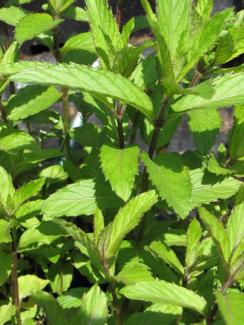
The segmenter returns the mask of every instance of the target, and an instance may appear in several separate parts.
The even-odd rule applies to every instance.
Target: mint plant
[[[50,0],[42,6],[42,12],[28,12],[24,5],[32,0],[9,0],[0,9],[0,19],[5,25],[6,32],[1,38],[0,65],[0,301],[0,324],[32,325],[103,324],[215,324],[240,325],[244,318],[244,254],[244,192],[243,188],[244,162],[244,81],[243,64],[238,66],[231,64],[244,51],[244,11],[236,12],[231,8],[213,14],[213,0],[157,0],[155,11],[148,0],[140,0],[146,15],[132,18],[123,25],[124,0],[117,1],[117,11],[113,14],[106,0],[85,0],[85,8],[77,7],[74,0]],[[48,47],[56,63],[20,59],[22,46],[25,42],[34,39]],[[170,144],[183,120],[187,120],[195,147],[190,151],[170,151]],[[70,36],[60,47],[60,25],[67,19],[89,23],[90,31]],[[231,108],[233,115],[233,125],[226,142],[216,140],[222,124],[219,108]],[[152,37],[136,46],[131,43],[131,36],[143,29],[151,29]],[[78,127],[72,127],[71,102],[82,118]],[[55,139],[58,146],[51,145]]]

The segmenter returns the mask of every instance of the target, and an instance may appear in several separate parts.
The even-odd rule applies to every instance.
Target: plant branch
[[[18,281],[17,266],[18,262],[17,251],[17,246],[16,242],[17,238],[16,233],[16,229],[13,229],[12,234],[12,263],[13,263],[10,281],[11,283],[12,298],[16,309],[16,317],[17,325],[21,325],[22,324],[21,319],[20,307],[19,290]]]

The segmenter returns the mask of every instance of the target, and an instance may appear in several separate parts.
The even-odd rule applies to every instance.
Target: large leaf
[[[18,24],[18,23],[26,14],[24,10],[20,8],[13,6],[9,6],[11,7],[4,7],[0,9],[0,21],[2,21],[10,25],[15,26]]]
[[[87,325],[101,325],[105,324],[108,316],[107,302],[106,295],[101,290],[98,285],[94,285],[87,293],[85,293],[82,299],[81,311],[82,317],[82,324]]]
[[[22,62],[11,65],[0,66],[0,75],[11,75],[9,78],[16,81],[39,84],[59,85],[75,89],[81,89],[90,92],[95,96],[99,95],[103,95],[117,99],[129,104],[135,107],[148,117],[152,117],[153,109],[150,98],[142,91],[128,80],[117,74],[111,72],[94,69],[81,65],[74,64],[66,65],[65,64],[53,65],[40,62]]]
[[[121,290],[121,293],[130,299],[135,300],[140,300],[155,303],[159,303],[166,302],[164,303],[191,309],[203,314],[204,310],[206,306],[206,302],[203,297],[198,295],[192,291],[174,284],[161,280],[154,280],[150,281],[146,281],[140,282],[136,284],[127,286]]]
[[[16,40],[21,44],[26,41],[31,39],[36,36],[40,34],[56,27],[61,21],[62,20],[53,20],[53,18],[49,15],[45,13],[31,13],[22,18],[19,22],[16,27],[15,36],[16,36]]]
[[[230,250],[230,244],[228,236],[226,231],[222,222],[220,221],[206,209],[204,208],[199,208],[199,214],[201,218],[209,232],[215,243],[226,264],[228,264],[229,259],[231,251]]]
[[[28,133],[14,129],[13,129],[7,128],[9,129],[4,129],[0,131],[0,151],[4,151],[8,153],[14,153],[17,151],[24,149],[29,148],[34,144],[34,140],[33,139]]]
[[[184,166],[183,162],[178,154],[170,153],[159,155],[155,160],[155,162],[151,161],[147,155],[143,154],[142,158],[145,165],[149,174],[149,177],[153,184],[158,190],[161,197],[166,200],[167,204],[171,207],[183,218],[185,218],[191,209],[191,193],[192,189],[191,182],[189,174],[187,167]]]
[[[127,201],[131,194],[135,178],[138,171],[138,159],[139,151],[138,147],[134,147],[123,149],[118,149],[114,148],[104,145],[101,149],[100,160],[101,158],[101,165],[106,178],[110,183],[115,193],[125,201]]]
[[[241,73],[237,73],[235,74],[227,74],[209,81],[206,81],[192,89],[196,89],[199,95],[188,95],[184,97],[175,103],[172,107],[174,111],[181,112],[199,108],[217,108],[225,106],[234,105],[239,104],[244,102],[244,75]]]
[[[190,172],[191,179],[192,183],[192,207],[197,207],[203,204],[207,204],[211,202],[217,201],[219,199],[226,199],[234,195],[239,189],[241,185],[241,182],[231,177],[224,178],[216,182],[215,180],[211,181],[205,181],[204,172],[200,169],[195,169]]]
[[[16,95],[11,97],[8,102],[6,106],[7,115],[9,120],[16,121],[22,120],[28,117],[36,114],[46,109],[55,103],[59,99],[61,95],[55,87],[49,87],[43,86],[37,85],[39,86],[28,86],[20,90]]]
[[[99,244],[101,254],[104,258],[108,259],[114,256],[118,249],[121,242],[129,232],[135,228],[141,219],[144,213],[146,213],[157,201],[157,197],[155,191],[148,191],[130,200],[124,207],[119,210],[112,223],[106,227],[101,235],[100,239]],[[105,236],[102,236],[103,232]]]
[[[158,21],[160,32],[164,39],[170,54],[173,67],[177,66],[177,57],[179,56],[179,52],[180,44],[182,41],[189,28],[190,10],[190,0],[180,0],[182,1],[175,0],[157,0],[157,9]]]
[[[97,207],[106,208],[118,206],[120,202],[116,198],[110,190],[103,186],[95,183],[92,179],[86,179],[66,186],[60,189],[56,192],[50,195],[43,205],[43,210],[44,214],[48,217],[75,216],[84,215],[92,215],[95,211]]]
[[[196,145],[198,151],[203,154],[207,154],[213,145],[215,141],[217,135],[221,126],[221,122],[220,115],[218,111],[214,109],[205,108],[205,109],[192,110],[187,113],[189,117],[189,125],[191,130],[193,134],[193,138]]]
[[[244,302],[244,294],[240,292],[236,291],[230,291],[225,294],[223,294],[219,292],[216,293],[217,302],[224,319],[227,325],[241,324],[243,322],[244,316],[244,308],[243,310]]]

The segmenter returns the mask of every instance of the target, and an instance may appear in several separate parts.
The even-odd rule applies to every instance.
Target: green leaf
[[[44,169],[40,172],[39,177],[44,178],[48,181],[49,185],[51,183],[61,182],[64,181],[68,178],[68,174],[67,174],[62,166],[58,165],[53,165]]]
[[[5,243],[10,243],[12,241],[10,233],[10,223],[7,221],[3,219],[0,219],[0,244]]]
[[[236,291],[230,291],[224,294],[223,294],[219,292],[216,293],[217,302],[220,309],[222,315],[227,325],[241,324],[243,322],[244,316],[244,308],[243,310],[244,302],[244,294],[240,292]]]
[[[19,22],[26,14],[24,10],[20,8],[13,6],[9,6],[11,7],[4,7],[0,9],[0,21],[2,21],[9,25],[16,26]]]
[[[4,151],[8,153],[15,153],[15,152],[20,150],[29,148],[34,144],[34,140],[33,139],[28,133],[8,128],[9,129],[4,129],[0,131],[0,151]]]
[[[206,209],[204,208],[199,208],[199,214],[206,227],[214,241],[222,257],[227,265],[230,257],[231,250],[230,249],[230,242],[226,231],[221,221],[220,221]]]
[[[134,284],[141,281],[146,281],[153,280],[153,278],[150,270],[148,266],[140,261],[138,258],[134,258],[125,264],[122,269],[118,274],[116,277],[116,280],[123,283],[127,285]]]
[[[200,225],[197,219],[193,219],[190,224],[187,231],[187,243],[185,260],[187,268],[189,269],[193,266],[196,261],[197,257],[197,248],[200,242],[200,240],[202,236],[202,230]]]
[[[51,221],[46,221],[48,222],[44,222],[40,223],[40,225],[32,227],[28,229],[24,232],[20,238],[19,247],[21,249],[28,248],[26,247],[39,245],[40,246],[44,244],[49,245],[54,241],[61,236],[65,236],[66,232],[59,226],[55,223]]]
[[[15,207],[16,208],[20,207],[21,205],[31,198],[37,195],[41,190],[45,182],[45,179],[38,179],[29,182],[25,184],[17,190],[16,191],[14,195]]]
[[[171,60],[169,50],[165,41],[165,40],[160,32],[159,24],[156,16],[153,12],[148,0],[141,0],[141,3],[147,16],[148,21],[156,38],[158,43],[156,46],[157,54],[158,56],[163,77],[170,80],[174,80],[173,64]]]
[[[190,10],[190,0],[180,0],[182,1],[174,0],[162,0],[157,2],[157,11],[159,30],[160,33],[164,39],[170,54],[172,65],[175,69],[177,66],[177,61],[180,54],[179,50],[182,40],[189,30]]]
[[[92,37],[91,32],[86,32],[88,33],[81,33],[73,36],[68,39],[63,46],[60,51],[62,55],[63,59],[62,61],[66,63],[73,62],[83,64],[92,64],[96,59],[96,54]]]
[[[12,257],[11,253],[9,253],[4,251],[0,251],[0,263],[1,267],[0,272],[0,286],[2,286],[6,281],[9,277],[11,272],[12,266]],[[1,313],[0,316],[1,318]]]
[[[67,291],[70,287],[73,276],[73,266],[67,263],[65,264],[57,263],[55,264],[54,264],[49,268],[48,277],[50,280],[51,287],[53,293],[58,293],[56,294],[60,295]]]
[[[10,211],[13,204],[13,198],[15,191],[15,189],[13,185],[11,176],[8,174],[4,168],[0,166],[0,189],[1,187],[0,196],[0,212],[1,210],[1,206],[3,207],[5,211],[8,211],[9,209],[9,204],[11,205],[10,209]],[[0,138],[0,142],[1,144],[1,140]]]
[[[115,217],[112,223],[103,230],[107,236],[105,244],[103,242],[104,238],[101,235],[99,242],[101,255],[106,259],[109,259],[115,255],[118,249],[120,244],[125,237],[129,232],[135,228],[140,221],[144,213],[146,213],[157,201],[157,197],[155,191],[148,191],[133,198],[122,208],[119,211]]]
[[[19,44],[21,44],[28,40],[30,40],[34,37],[49,30],[54,28],[59,25],[62,20],[53,20],[51,16],[45,13],[31,13],[22,18],[19,22],[16,27],[15,34],[16,40],[17,40]]]
[[[176,317],[171,315],[164,314],[159,312],[149,311],[143,311],[145,312],[141,312],[133,313],[126,321],[126,325],[133,325],[138,324],[142,325],[155,324],[159,324],[170,325],[175,321]]]
[[[105,324],[108,316],[107,302],[106,295],[101,290],[98,285],[94,285],[87,293],[85,293],[82,299],[81,313],[82,315],[82,324],[87,325],[101,325]]]
[[[217,201],[219,199],[226,199],[234,195],[239,189],[241,185],[240,181],[237,180],[231,177],[227,177],[222,180],[211,182],[205,180],[204,176],[204,172],[200,169],[195,169],[190,172],[191,179],[192,183],[192,207],[197,207],[203,204],[207,204],[211,202]]]
[[[59,303],[62,307],[63,309],[67,309],[76,308],[80,307],[82,303],[82,295],[86,292],[86,288],[74,288],[72,289],[71,289],[65,294],[58,297],[57,299]]]
[[[19,290],[20,298],[21,299],[25,298],[35,293],[44,288],[48,285],[49,281],[50,280],[45,280],[40,278],[35,275],[29,275],[26,275],[18,277]]]
[[[125,103],[129,104],[139,110],[148,117],[152,118],[153,109],[151,101],[149,97],[129,80],[117,74],[110,72],[87,67],[82,65],[73,64],[67,65],[63,64],[53,65],[40,62],[21,62],[10,65],[0,66],[0,75],[12,75],[9,79],[21,82],[41,84],[59,85],[75,89],[81,89],[87,91],[100,98],[100,95],[111,97],[120,100]]]
[[[48,323],[50,325],[58,325],[56,324],[63,325],[67,325],[68,321],[66,317],[65,312],[61,307],[58,302],[53,296],[46,292],[39,291],[32,295],[34,296],[33,297],[34,301],[41,307],[43,308],[46,314]]]
[[[101,210],[97,208],[95,211],[94,216],[93,229],[94,227],[94,239],[95,245],[97,245],[99,240],[99,237],[101,233],[104,228],[104,217]]]
[[[32,116],[46,109],[55,103],[59,99],[61,95],[59,91],[54,87],[49,87],[43,86],[37,85],[39,86],[28,86],[24,88],[19,90],[17,94],[13,96],[9,99],[5,108],[6,110],[8,119],[13,121],[17,121],[22,120],[30,116]]]
[[[235,206],[229,218],[227,229],[228,239],[229,237],[231,251],[235,250],[240,243],[241,241],[244,237],[244,224],[243,220],[244,210],[244,202],[241,202],[241,203]]]
[[[112,188],[118,196],[122,198],[125,201],[127,201],[131,195],[134,183],[135,177],[138,171],[138,159],[139,151],[138,147],[134,147],[122,149],[118,149],[114,148],[104,145],[101,149],[100,160],[101,158],[101,166],[106,178],[110,183]]]
[[[235,117],[235,122],[234,129],[231,136],[230,143],[230,155],[232,159],[236,160],[244,156],[244,148],[243,144],[244,138],[244,105],[240,105],[236,107],[235,108],[235,113],[234,111]]]
[[[150,302],[155,303],[164,303],[179,306],[191,309],[203,314],[204,310],[206,306],[206,302],[203,297],[200,296],[192,291],[174,284],[161,280],[154,280],[150,281],[146,281],[140,282],[136,284],[127,286],[120,291],[124,295],[128,298],[134,300],[138,300]]]
[[[101,60],[103,65],[109,69],[111,69],[113,65],[114,59],[116,57],[116,53],[122,48],[122,39],[121,39],[117,23],[113,15],[111,10],[109,9],[107,1],[103,0],[99,0],[95,1],[91,0],[86,0],[85,2],[87,7],[88,17],[89,23],[91,27],[91,31],[96,49],[99,56]]]
[[[200,95],[189,95],[185,96],[172,105],[173,110],[179,112],[189,111],[190,110],[200,108],[218,108],[224,106],[234,105],[242,103],[244,100],[244,75],[240,73],[234,74],[227,74],[223,76],[215,78],[216,79],[206,81],[197,86],[191,89],[196,89]]]
[[[182,265],[174,251],[172,249],[162,242],[158,241],[155,241],[150,244],[149,249],[171,267],[175,270],[182,275],[186,274],[185,273],[184,267]]]
[[[64,187],[60,189],[56,192],[48,197],[43,206],[43,211],[46,216],[50,217],[73,216],[77,216],[82,214],[87,215],[93,214],[96,208],[95,189],[95,183],[91,180],[83,180],[78,182]]]
[[[201,109],[189,111],[187,114],[189,117],[189,125],[191,130],[193,134],[193,138],[196,145],[198,151],[202,154],[207,154],[211,148],[214,144],[218,133],[221,126],[221,121],[219,112],[217,110],[205,108],[206,109]]]
[[[84,22],[88,22],[88,18],[87,11],[85,9],[75,6],[71,6],[67,8],[62,14],[64,17],[78,21]]]
[[[0,325],[3,325],[9,322],[15,314],[15,306],[10,303],[8,305],[4,305],[0,306]]]
[[[142,155],[142,159],[146,167],[149,174],[149,178],[157,189],[162,199],[165,199],[168,205],[172,207],[182,218],[186,217],[191,209],[191,195],[192,189],[191,182],[189,174],[188,169],[183,163],[182,159],[178,154],[172,153],[166,153],[158,156],[155,160],[155,162],[151,161],[147,155],[145,154]]]
[[[185,61],[182,69],[177,77],[177,80],[180,81],[191,68],[196,64],[197,64],[200,59],[206,52],[212,48],[217,41],[219,36],[225,25],[227,20],[228,20],[232,13],[232,9],[227,9],[220,12],[215,15],[192,34],[189,34],[189,39],[185,41],[183,49],[185,53],[186,60]]]
[[[203,22],[207,21],[210,18],[212,10],[213,10],[213,0],[198,0],[196,6],[195,5],[195,10],[197,13],[201,18]]]

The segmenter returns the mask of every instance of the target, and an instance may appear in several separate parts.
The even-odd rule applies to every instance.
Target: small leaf
[[[187,95],[172,105],[173,110],[177,112],[182,112],[194,109],[201,108],[218,108],[220,107],[234,105],[242,103],[244,100],[244,75],[241,73],[237,74],[227,74],[223,76],[214,79],[210,81],[206,81],[195,87],[199,93],[199,95]]]
[[[18,91],[16,95],[10,97],[5,108],[7,112],[7,116],[9,120],[16,121],[22,120],[30,116],[32,116],[46,109],[52,105],[60,98],[61,94],[55,87],[49,87],[43,86],[37,85],[39,86],[28,86],[23,88]]]
[[[119,149],[113,148],[105,145],[101,147],[101,152],[100,156],[102,169],[104,173],[106,178],[110,183],[115,193],[125,201],[127,201],[131,195],[132,190],[135,178],[138,171],[138,159],[139,151],[138,147],[127,148],[123,149]]]
[[[11,176],[8,174],[4,168],[0,166],[0,210],[1,212],[1,205],[7,213],[9,210],[9,204],[11,205],[10,210],[11,210],[13,203],[13,198],[15,191],[15,189],[13,185]],[[0,138],[0,142],[1,144],[1,140]]]
[[[12,255],[9,253],[4,251],[0,251],[0,266],[1,264],[0,273],[0,286],[2,286],[6,281],[9,277],[11,272],[12,266]],[[1,313],[0,316],[1,318]]]
[[[161,197],[166,200],[167,204],[173,208],[182,218],[185,218],[191,209],[191,194],[192,188],[189,173],[187,167],[183,163],[179,155],[174,153],[169,153],[165,154],[158,156],[155,162],[151,161],[147,155],[145,154],[142,155],[142,159],[146,167],[149,174],[149,177],[153,184],[158,190]]]
[[[15,207],[16,208],[20,207],[22,204],[31,198],[37,195],[41,190],[45,182],[45,180],[43,179],[36,179],[38,180],[29,181],[31,182],[25,184],[16,191],[14,195]]]
[[[186,274],[185,273],[184,267],[183,267],[174,251],[162,242],[158,241],[153,241],[149,247],[150,251],[151,251],[155,254],[171,267],[175,270],[182,275]]]
[[[202,154],[207,154],[211,148],[214,144],[218,133],[221,126],[221,121],[219,112],[217,110],[205,108],[206,109],[201,109],[189,111],[187,114],[189,117],[189,125],[191,130],[193,134],[193,138],[196,145],[198,151]]]
[[[136,258],[135,258],[126,263],[116,277],[116,280],[123,283],[127,285],[134,284],[141,281],[146,281],[153,280],[152,274],[148,266]]]
[[[207,209],[203,208],[199,208],[199,214],[201,218],[209,232],[226,264],[228,264],[229,259],[230,255],[230,242],[224,227],[221,221],[220,221],[207,210]]]
[[[82,324],[87,325],[101,325],[105,324],[108,316],[107,301],[106,296],[101,290],[98,285],[94,285],[87,293],[85,293],[82,299],[81,313],[82,315]]]
[[[99,237],[101,233],[104,228],[104,217],[101,210],[97,208],[95,211],[94,216],[94,220],[93,224],[94,230],[94,239],[95,245],[97,245],[99,240]]]
[[[21,44],[26,41],[31,39],[36,36],[42,33],[54,28],[58,25],[59,25],[62,20],[53,20],[51,16],[45,13],[31,13],[22,18],[19,22],[16,27],[15,35],[17,40],[19,44]]]
[[[191,309],[203,314],[204,310],[206,306],[206,302],[203,297],[200,296],[192,291],[174,284],[161,280],[153,280],[151,281],[143,281],[136,284],[127,286],[120,291],[124,295],[128,298],[134,300],[138,300],[150,302],[155,303],[163,303],[180,306]]]
[[[26,275],[18,277],[20,299],[22,299],[31,295],[46,287],[49,282],[49,280],[45,280],[37,277],[37,276],[28,274],[30,275]]]
[[[197,257],[197,248],[199,244],[200,240],[202,236],[202,230],[200,225],[197,219],[193,219],[190,224],[187,231],[187,241],[186,254],[185,259],[187,268],[189,269],[193,266],[196,261]]]
[[[106,238],[105,244],[103,243],[104,239],[102,234],[99,241],[100,248],[100,252],[103,258],[109,259],[115,255],[118,249],[121,242],[129,232],[135,228],[140,221],[144,213],[146,213],[157,201],[157,197],[155,191],[149,191],[144,193],[137,196],[129,201],[124,207],[119,210],[112,223],[104,229],[104,231],[107,237]]]
[[[243,220],[244,212],[244,202],[241,202],[241,203],[237,205],[234,207],[228,222],[227,227],[227,232],[230,243],[230,245],[231,251],[235,250],[240,243],[241,241],[244,237],[244,224]]]
[[[20,150],[29,148],[34,144],[34,140],[33,139],[28,133],[8,128],[9,129],[4,129],[0,131],[0,151],[4,151],[8,153],[15,153]]]
[[[15,314],[15,306],[10,303],[7,305],[1,305],[0,308],[0,325],[3,325],[9,322]]]
[[[50,280],[51,287],[53,293],[58,293],[56,294],[60,295],[67,291],[70,287],[73,276],[73,269],[72,265],[66,263],[66,264],[57,263],[55,264],[54,264],[49,268],[48,277]]]
[[[235,123],[233,131],[231,136],[230,143],[230,155],[232,159],[236,160],[244,156],[244,150],[243,146],[244,136],[244,105],[240,105],[236,107],[235,108],[235,113],[234,111],[235,117]]]
[[[219,292],[216,293],[217,302],[224,319],[227,325],[241,324],[243,322],[244,316],[244,309],[242,308],[244,305],[244,294],[240,292],[236,291],[230,291],[224,294],[223,294]]]
[[[3,243],[10,243],[12,241],[10,233],[10,223],[7,221],[3,219],[0,219],[0,244]]]

